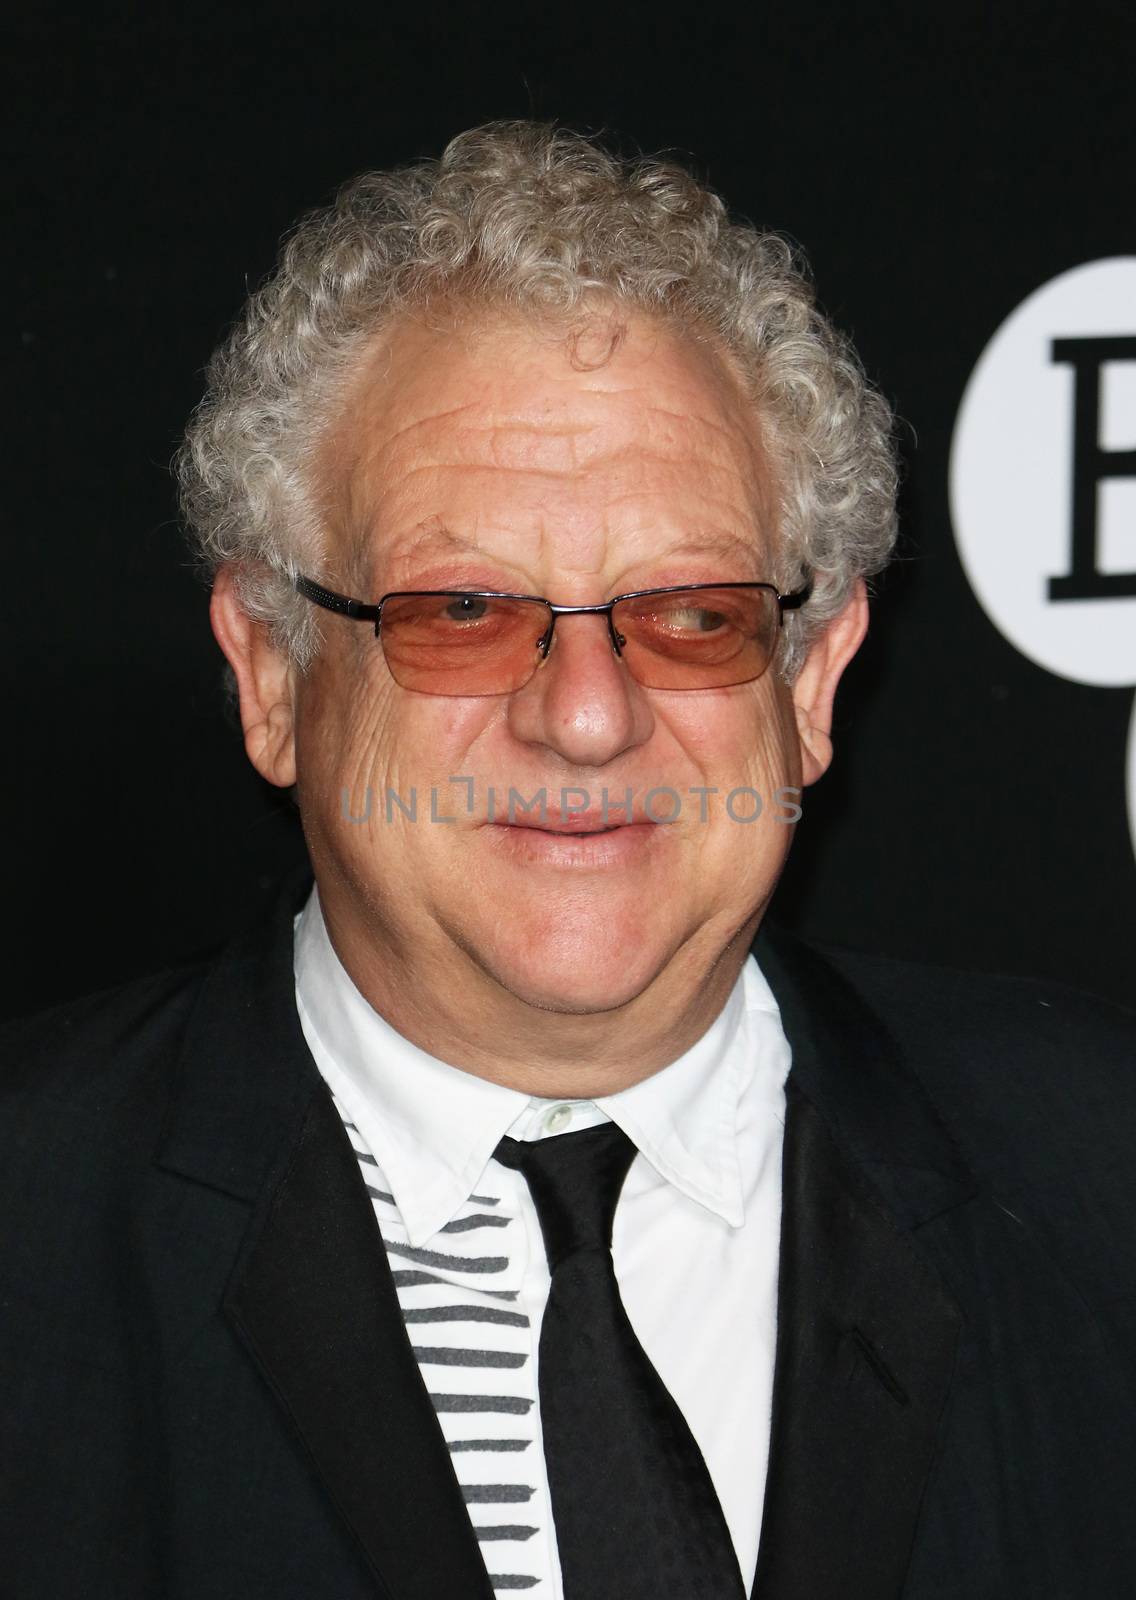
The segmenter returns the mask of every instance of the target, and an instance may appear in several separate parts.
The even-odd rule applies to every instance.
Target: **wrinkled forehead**
[[[485,549],[509,562],[529,554],[548,568],[600,572],[629,555],[637,561],[680,540],[687,546],[769,550],[775,495],[758,417],[737,373],[711,344],[635,311],[605,306],[570,324],[505,315],[406,321],[376,338],[359,363],[323,464],[336,538],[354,570],[402,569],[430,550]]]

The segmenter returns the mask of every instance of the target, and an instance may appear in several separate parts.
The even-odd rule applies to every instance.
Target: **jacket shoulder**
[[[1107,1088],[1136,1105],[1136,1012],[1056,981],[995,975],[924,964],[827,946],[823,955],[877,1016],[930,1089],[949,1080],[981,1101],[992,1095],[1014,1102],[1045,1097],[1099,1107],[1099,1093]]]
[[[109,1110],[125,1096],[139,1077],[176,1064],[184,1030],[208,967],[203,963],[163,971],[89,994],[0,1025],[0,1125],[22,1105],[50,1102],[95,1114]]]
[[[1136,1170],[1129,1155],[1136,1142],[1136,1012],[1055,981],[975,973],[826,947],[824,957],[876,1018],[905,1067],[916,1079],[982,1187],[1017,1212],[1019,1208],[1067,1235],[1092,1216],[1136,1244]]]

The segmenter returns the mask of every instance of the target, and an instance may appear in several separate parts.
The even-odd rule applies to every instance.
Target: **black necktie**
[[[566,1600],[744,1600],[744,1589],[731,1539],[706,1464],[685,1420],[635,1336],[619,1295],[610,1248],[616,1202],[636,1149],[614,1122],[529,1143],[504,1138],[495,1157],[525,1176],[539,1217],[552,1278],[539,1343],[539,1402],[549,1484]]]

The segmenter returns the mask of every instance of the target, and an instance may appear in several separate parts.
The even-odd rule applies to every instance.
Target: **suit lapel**
[[[827,963],[810,950],[771,933],[758,942],[757,955],[778,999],[794,1056],[786,1093],[778,1326],[769,1463],[754,1600],[896,1600],[902,1589],[923,1491],[944,1419],[961,1317],[943,1282],[912,1236],[918,1224],[962,1203],[973,1193],[973,1183],[915,1080],[897,1059],[883,1028]]]
[[[224,1312],[280,1406],[283,1420],[305,1451],[328,1497],[352,1532],[388,1600],[432,1600],[451,1595],[491,1600],[492,1591],[443,1437],[410,1347],[370,1200],[334,1106],[310,1056],[295,1009],[292,970],[292,917],[311,882],[304,874],[281,897],[267,941],[262,932],[231,948],[211,972],[193,1017],[183,1058],[182,1083],[157,1158],[162,1167],[253,1202],[251,1220],[224,1297]]]
[[[308,1110],[292,1161],[265,1206],[263,1221],[229,1286],[224,1308],[304,1443],[329,1494],[395,1600],[437,1600],[438,1595],[491,1596],[491,1589],[441,1432],[405,1332],[392,1278],[370,1203],[338,1117],[326,1093],[318,1089]]]
[[[912,1245],[843,1163],[817,1111],[797,1090],[789,1089],[786,1127],[778,1329],[770,1452],[755,1600],[891,1600],[899,1595],[952,1371],[959,1314]]]

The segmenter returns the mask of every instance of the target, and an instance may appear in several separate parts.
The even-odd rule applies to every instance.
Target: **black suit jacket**
[[[0,1430],[0,1596],[26,1600],[489,1600],[491,1590],[435,1416],[409,1346],[369,1199],[333,1107],[307,1049],[294,1007],[291,918],[309,887],[306,875],[285,885],[268,920],[207,966],[145,980],[5,1029],[0,1130]],[[816,951],[766,929],[756,947],[791,1038],[774,1412],[755,1600],[969,1600],[986,1596],[1102,1600],[1136,1594],[1136,1231],[1133,1018],[1065,990]]]

